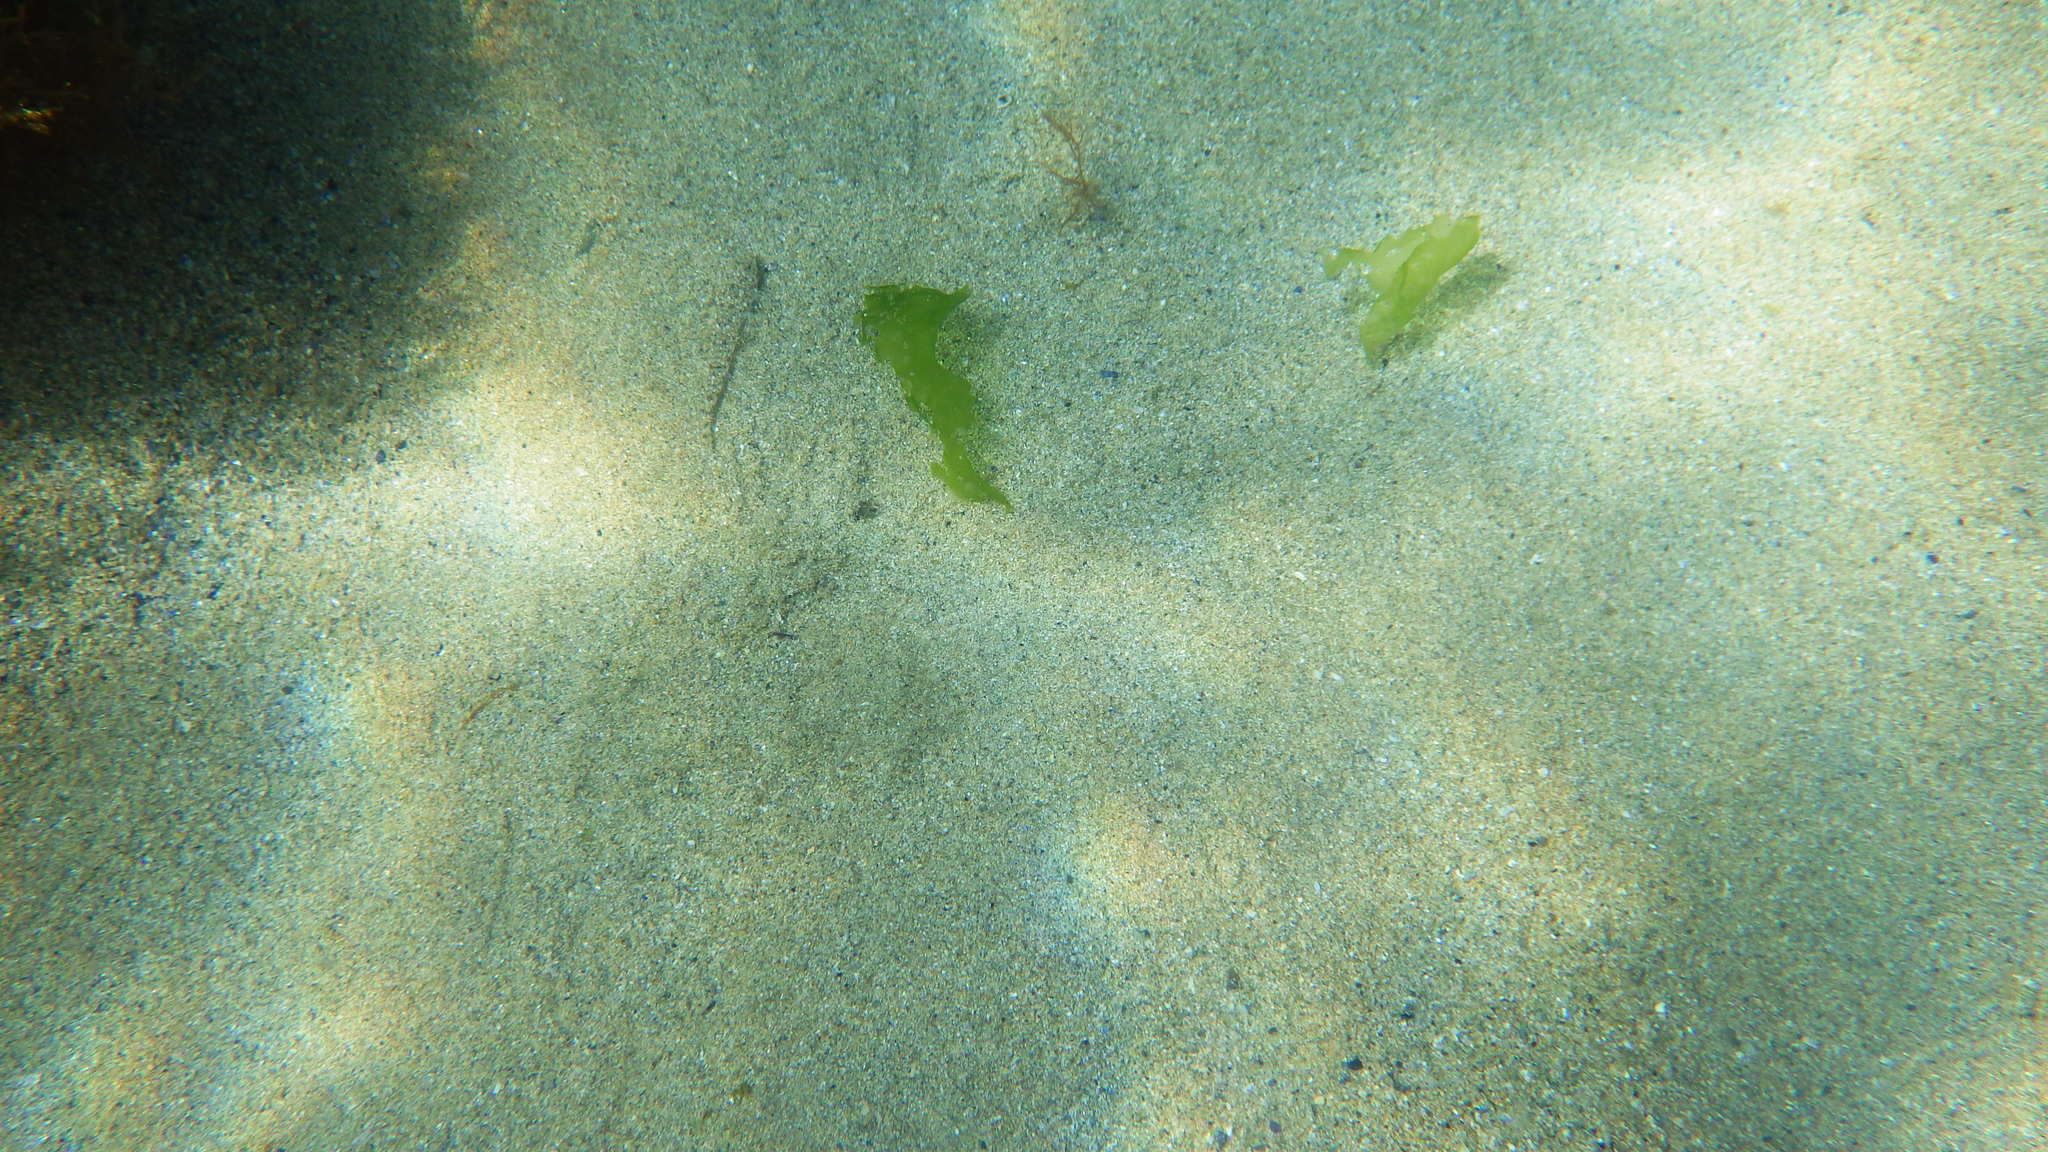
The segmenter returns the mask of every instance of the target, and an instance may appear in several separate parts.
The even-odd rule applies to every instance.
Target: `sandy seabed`
[[[0,1142],[21,1149],[1955,1149],[2048,1147],[2048,572],[2047,38],[2039,5],[1057,3],[306,2],[286,19],[254,3],[160,4],[130,30],[151,73],[125,130],[19,168],[5,220],[0,346]],[[938,449],[854,331],[863,289],[889,281],[973,289],[939,345],[983,399],[982,454],[1012,509],[958,502],[929,473]],[[1444,212],[1479,212],[1483,239],[1377,363],[1320,259]]]

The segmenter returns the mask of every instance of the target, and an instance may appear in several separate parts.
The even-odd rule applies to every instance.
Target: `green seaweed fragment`
[[[1369,355],[1377,358],[1390,341],[1405,327],[1441,278],[1473,249],[1479,237],[1478,215],[1455,217],[1443,212],[1428,224],[1385,238],[1370,250],[1351,246],[1337,248],[1325,261],[1326,275],[1335,280],[1351,264],[1364,263],[1367,283],[1376,298],[1359,322],[1359,337]]]
[[[931,470],[957,497],[970,502],[994,502],[1009,508],[1009,500],[976,466],[966,440],[978,427],[977,401],[970,381],[938,363],[935,346],[940,325],[970,293],[964,289],[952,294],[916,284],[889,284],[868,288],[859,316],[859,337],[898,377],[905,402],[937,435],[942,445],[942,459]]]

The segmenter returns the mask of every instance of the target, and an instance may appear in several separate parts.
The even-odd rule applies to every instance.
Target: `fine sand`
[[[2048,41],[2039,4],[1447,3],[684,3],[674,0],[163,4],[130,27],[122,123],[18,153],[0,240],[0,1144],[13,1149],[1444,1150],[1742,1149],[2003,1152],[2048,1145],[2048,535]],[[1014,507],[962,503],[930,474],[939,447],[856,334],[864,288],[894,281],[970,290],[938,350],[982,395],[981,455]],[[1320,259],[1450,211],[1481,214],[1481,242],[1376,364]]]

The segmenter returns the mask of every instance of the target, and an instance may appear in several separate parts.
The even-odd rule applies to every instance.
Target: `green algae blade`
[[[1007,497],[983,474],[967,444],[979,427],[978,404],[971,382],[940,364],[934,348],[942,322],[970,295],[966,289],[951,294],[917,284],[889,284],[868,288],[859,315],[859,338],[898,378],[905,403],[931,428],[941,442],[942,458],[932,466],[932,472],[961,500],[1010,506]]]
[[[1325,260],[1326,275],[1334,280],[1351,265],[1364,264],[1367,283],[1376,296],[1359,323],[1359,337],[1368,354],[1376,358],[1407,324],[1441,278],[1475,247],[1480,235],[1478,215],[1455,217],[1443,212],[1428,224],[1385,238],[1370,250],[1354,247],[1340,247]]]

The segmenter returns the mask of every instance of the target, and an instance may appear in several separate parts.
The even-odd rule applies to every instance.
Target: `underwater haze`
[[[0,18],[0,687],[0,1146],[28,1150],[570,1149],[1539,1152],[1604,1149],[2005,1152],[2048,1145],[2048,8],[2021,2],[1034,0],[99,0],[90,19]],[[1401,265],[1425,227],[1471,216],[1477,243]],[[1325,273],[1387,241],[1371,279]]]

